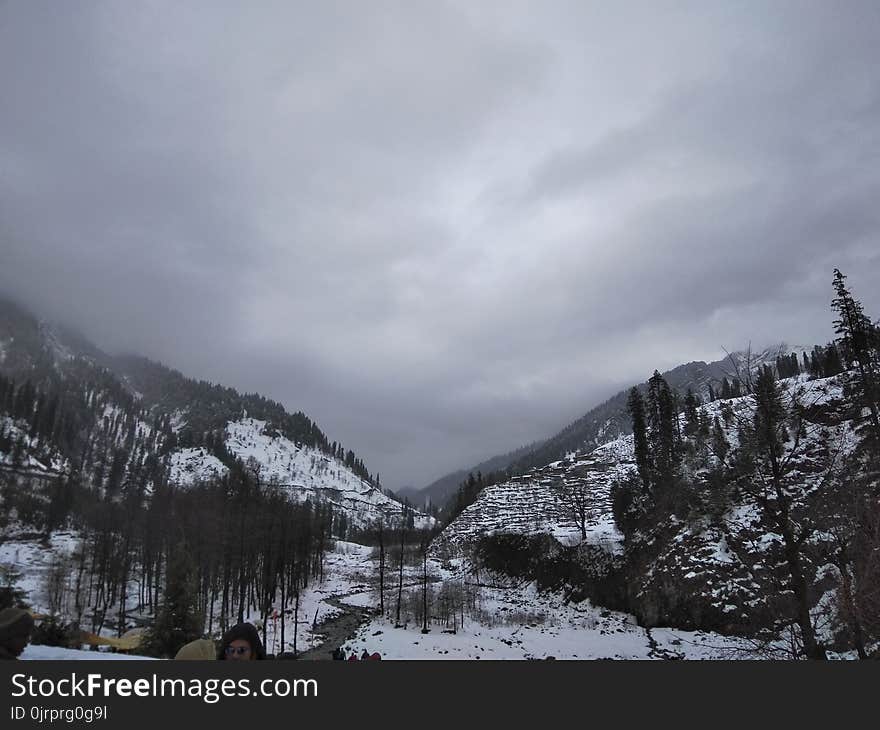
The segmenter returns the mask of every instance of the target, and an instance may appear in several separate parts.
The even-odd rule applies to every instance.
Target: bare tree
[[[587,535],[586,526],[598,507],[593,487],[587,476],[589,472],[605,468],[606,465],[598,464],[579,467],[576,471],[557,480],[552,488],[558,502],[567,515],[576,523],[580,530],[582,541],[586,541]]]
[[[744,395],[754,393],[755,383],[758,373],[759,364],[756,357],[752,354],[752,346],[750,341],[747,348],[744,353],[744,362],[739,361],[733,356],[739,353],[730,353],[724,348],[722,348],[727,356],[726,359],[729,363],[729,366],[722,369],[727,377],[730,377],[732,381],[738,382],[744,391]]]
[[[421,546],[422,565],[423,569],[422,594],[422,604],[423,624],[422,633],[425,634],[429,632],[428,625],[428,602],[427,598],[428,592],[428,577],[427,564],[428,550],[430,542],[428,538],[424,536]]]
[[[379,561],[378,565],[379,573],[379,601],[380,615],[384,616],[384,594],[385,588],[384,584],[385,570],[385,555],[384,532],[384,521],[380,520],[377,526],[377,533],[379,553]]]
[[[52,616],[59,615],[62,611],[64,599],[67,588],[67,584],[70,573],[70,560],[65,558],[57,561],[50,566],[44,575],[44,584],[43,586],[49,612]]]
[[[401,609],[403,585],[403,581],[405,550],[406,522],[405,516],[401,523],[401,532],[400,547],[399,564],[398,587],[398,592],[396,610],[396,626],[400,626]]]

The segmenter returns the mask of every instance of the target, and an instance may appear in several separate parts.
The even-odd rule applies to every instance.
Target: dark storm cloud
[[[871,311],[877,313],[880,128],[880,8],[874,3],[646,4],[570,3],[276,3],[251,4],[143,3],[9,3],[0,10],[0,287],[49,315],[72,321],[106,348],[136,350],[204,378],[263,392],[313,416],[330,435],[358,451],[389,486],[418,483],[550,433],[620,387],[660,369],[754,341],[819,341],[830,337],[830,268],[841,266]]]

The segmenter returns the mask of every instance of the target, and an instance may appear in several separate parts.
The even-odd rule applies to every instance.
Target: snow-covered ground
[[[594,606],[587,600],[577,604],[565,601],[559,593],[537,591],[533,583],[516,586],[482,586],[478,588],[480,621],[466,616],[463,626],[457,624],[456,631],[432,624],[428,634],[422,634],[420,624],[409,620],[405,628],[395,628],[394,621],[378,616],[363,625],[345,645],[347,653],[379,652],[384,659],[581,659],[725,659],[754,658],[747,643],[741,640],[707,632],[692,632],[663,628],[648,630],[638,626],[634,617]],[[343,599],[347,605],[374,606],[376,599],[374,590],[363,590]],[[462,562],[452,572],[431,559],[428,574],[452,581],[461,576]],[[418,589],[417,571],[409,571],[404,584]]]
[[[457,622],[455,633],[443,626],[432,624],[428,634],[421,634],[421,624],[410,616],[404,628],[396,628],[392,620],[376,615],[364,622],[343,645],[348,653],[380,652],[382,659],[576,659],[758,659],[751,642],[714,633],[666,628],[646,629],[637,625],[633,616],[592,605],[588,600],[580,603],[566,602],[559,592],[538,592],[533,584],[510,585],[492,584],[483,576],[485,584],[473,589],[478,594],[476,612],[467,612],[463,625]],[[326,559],[324,582],[311,584],[301,595],[297,647],[300,652],[322,644],[320,624],[344,611],[328,602],[335,599],[353,608],[374,609],[377,603],[376,564],[371,547],[340,541]],[[29,646],[23,659],[136,659],[140,657],[109,653]],[[435,594],[446,581],[468,580],[466,561],[460,559],[445,563],[429,558],[431,589]],[[286,615],[285,646],[280,646],[280,619],[267,626],[267,651],[275,654],[293,649],[294,617]],[[404,578],[404,592],[420,591],[420,568],[407,566]],[[390,565],[386,576],[389,606],[393,606],[397,582],[396,568]],[[246,617],[260,627],[259,616]]]
[[[379,652],[384,659],[584,659],[747,659],[756,657],[746,641],[709,632],[692,632],[668,628],[643,629],[632,616],[591,605],[588,600],[577,604],[565,601],[560,593],[538,592],[532,583],[518,586],[479,586],[479,621],[466,615],[464,626],[457,626],[454,634],[434,624],[428,634],[421,634],[421,625],[409,619],[405,628],[395,628],[394,622],[378,615],[362,625],[344,645],[348,653]],[[321,644],[321,635],[311,627],[317,610],[317,624],[341,612],[326,601],[339,596],[342,603],[353,607],[374,609],[377,603],[376,562],[369,547],[340,541],[327,559],[325,582],[312,585],[301,595],[298,646],[299,651]],[[467,567],[466,561],[452,561],[452,565],[429,558],[432,591],[437,592],[444,581],[460,580]],[[407,566],[404,578],[404,591],[420,590],[420,568]],[[267,651],[279,653],[280,623],[268,628]],[[388,599],[393,604],[397,581],[396,567],[387,568]],[[292,648],[293,618],[287,617],[285,651]]]
[[[311,583],[300,595],[298,623],[293,614],[293,603],[289,604],[289,612],[285,617],[285,645],[281,647],[281,617],[274,621],[270,620],[266,632],[266,651],[274,654],[293,650],[294,627],[297,622],[297,650],[301,652],[321,644],[323,635],[315,628],[327,620],[336,616],[341,612],[339,608],[328,603],[327,599],[366,589],[373,576],[374,568],[370,556],[373,548],[345,541],[337,541],[334,550],[326,555],[324,581]],[[259,615],[245,617],[259,627],[263,626]]]
[[[327,598],[364,589],[372,575],[371,548],[354,543],[337,541],[334,548],[326,554],[324,582],[312,582],[301,592],[298,617],[294,617],[292,602],[285,618],[285,647],[281,647],[281,618],[269,622],[267,629],[267,651],[274,653],[293,650],[294,623],[297,623],[297,650],[302,651],[321,643],[321,637],[312,627],[338,614],[340,609],[326,602]],[[11,566],[20,574],[14,585],[25,594],[25,599],[32,610],[38,613],[50,613],[47,591],[47,575],[52,567],[57,565],[73,552],[79,541],[79,536],[73,532],[66,531],[53,533],[48,545],[30,535],[13,536],[0,544],[0,566]],[[259,625],[262,637],[262,624],[259,614],[245,616],[247,620]],[[115,627],[105,626],[101,634],[112,637],[118,635]],[[215,619],[211,627],[215,638],[220,639],[219,622]],[[136,584],[132,583],[129,595],[133,601],[138,595]],[[130,610],[136,607],[130,602]]]
[[[102,651],[79,650],[37,645],[29,645],[19,659],[24,660],[143,660],[152,660],[152,657],[114,653]]]
[[[25,592],[27,602],[34,611],[43,612],[48,611],[48,598],[46,594],[46,584],[47,574],[52,566],[57,565],[69,556],[79,542],[77,533],[66,531],[53,532],[48,545],[30,536],[13,537],[0,542],[0,566],[12,566],[20,575],[15,587]]]

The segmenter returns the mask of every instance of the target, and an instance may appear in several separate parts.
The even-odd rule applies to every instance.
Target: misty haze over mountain
[[[880,184],[880,7],[873,2],[731,6],[725,3],[630,4],[612,8],[606,3],[435,3],[217,8],[208,4],[28,3],[5,4],[0,25],[0,290],[45,318],[70,323],[107,352],[137,352],[197,377],[265,395],[306,413],[360,455],[387,487],[422,486],[448,472],[551,435],[624,387],[692,359],[710,362],[746,345],[822,343],[830,339],[831,270],[840,266],[870,313],[880,310],[878,229]]]

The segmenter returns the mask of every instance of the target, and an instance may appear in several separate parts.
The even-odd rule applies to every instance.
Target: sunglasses
[[[251,649],[248,647],[237,647],[229,646],[225,648],[225,654],[228,656],[236,655],[241,656],[247,653],[250,653]]]

